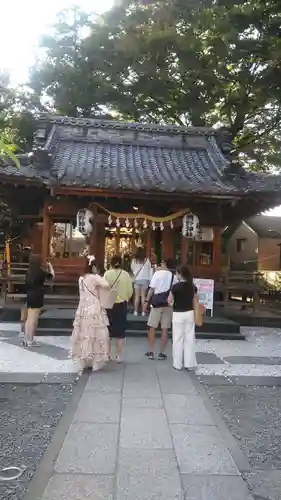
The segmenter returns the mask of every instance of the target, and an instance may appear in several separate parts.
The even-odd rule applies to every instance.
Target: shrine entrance
[[[145,248],[146,246],[147,235],[146,232],[140,229],[127,227],[106,227],[105,250],[104,262],[105,268],[108,268],[111,259],[114,254],[120,255],[123,259],[127,257],[131,258],[134,254],[137,247],[141,246]]]

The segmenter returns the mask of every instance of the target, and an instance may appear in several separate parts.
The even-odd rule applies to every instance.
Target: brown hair
[[[120,255],[114,255],[111,260],[111,267],[115,269],[120,268],[121,268],[122,264],[122,260]]]
[[[85,257],[84,265],[83,270],[83,274],[92,274],[93,272],[93,266],[97,266],[96,260],[94,259],[91,260],[91,263],[88,258],[89,257]]]
[[[134,255],[135,260],[140,262],[143,263],[145,261],[146,257],[146,252],[144,248],[142,247],[138,247],[135,253],[135,257]]]
[[[177,273],[187,282],[193,283],[192,282],[192,276],[189,269],[187,265],[182,265],[177,268]]]

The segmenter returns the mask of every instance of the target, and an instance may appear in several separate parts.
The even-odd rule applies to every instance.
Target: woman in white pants
[[[191,275],[187,266],[183,264],[177,271],[179,282],[174,285],[171,290],[168,301],[173,307],[172,333],[173,337],[173,365],[175,369],[180,370],[183,368],[190,369],[195,369],[197,365],[195,349],[195,332],[194,309],[193,302],[196,295],[197,289],[194,287]]]

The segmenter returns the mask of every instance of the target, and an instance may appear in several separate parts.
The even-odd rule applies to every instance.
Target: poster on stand
[[[195,286],[197,287],[198,293],[199,302],[203,304],[206,310],[206,315],[210,317],[213,317],[213,313],[214,291],[214,280],[211,279],[195,278],[193,280]]]

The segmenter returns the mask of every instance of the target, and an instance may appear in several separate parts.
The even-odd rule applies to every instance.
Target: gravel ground
[[[273,469],[281,469],[281,387],[241,386],[208,386],[207,384],[206,389],[216,408],[227,425],[230,431],[247,457],[250,464],[254,469],[266,470]]]
[[[0,481],[0,500],[22,500],[28,484],[54,433],[56,427],[72,395],[72,385],[45,384],[33,385],[25,385],[3,384],[0,388],[0,468],[14,466],[22,466],[26,468],[22,476],[17,480],[9,481]]]

